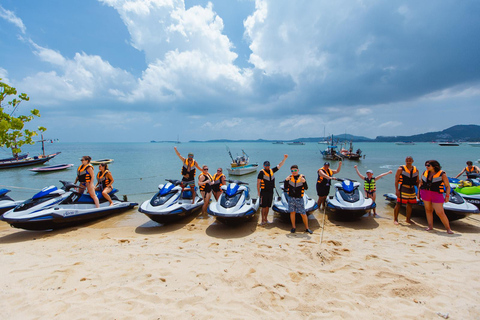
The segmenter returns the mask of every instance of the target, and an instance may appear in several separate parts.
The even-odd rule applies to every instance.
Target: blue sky
[[[479,124],[480,80],[480,2],[475,0],[457,1],[342,1],[233,0],[227,1],[180,0],[64,0],[34,1],[2,0],[0,6],[0,78],[30,96],[31,101],[22,105],[24,111],[34,107],[41,111],[42,117],[33,123],[48,127],[47,136],[65,141],[130,141],[173,140],[244,139],[262,139],[283,140],[324,135],[346,133],[374,138],[379,135],[406,135],[441,130],[457,124]]]

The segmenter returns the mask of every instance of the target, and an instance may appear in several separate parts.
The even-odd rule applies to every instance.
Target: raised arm
[[[181,156],[181,155],[177,149],[175,145],[174,149],[177,155],[181,160],[183,163],[185,160],[185,158]]]
[[[195,161],[195,164],[196,168],[200,170],[201,172],[203,170],[199,165],[197,161]]]
[[[387,172],[381,174],[374,178],[377,180],[389,174],[392,174],[393,172],[391,170]]]
[[[285,162],[288,157],[287,153],[286,155],[285,153],[284,158],[277,166],[278,170],[279,169],[283,166]]]
[[[359,172],[358,167],[356,164],[354,167],[358,175],[361,179],[365,179],[365,176],[364,176]]]
[[[336,170],[332,170],[333,173],[336,174],[340,172],[342,164],[342,160],[340,160],[339,163],[339,165],[337,169]]]

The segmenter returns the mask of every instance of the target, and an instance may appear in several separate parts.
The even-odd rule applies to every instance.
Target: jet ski
[[[223,191],[218,201],[210,204],[207,211],[210,215],[215,216],[220,221],[227,224],[233,224],[246,221],[252,218],[259,208],[259,200],[250,198],[250,191],[247,183],[236,180],[226,180],[230,183],[221,187]]]
[[[468,203],[475,205],[478,208],[480,209],[480,186],[464,186],[459,184],[455,189],[455,192],[459,192],[457,193],[461,195]]]
[[[375,201],[374,203],[372,199],[365,199],[363,192],[359,192],[360,183],[349,179],[345,179],[337,178],[342,183],[335,183],[335,195],[328,197],[326,201],[328,212],[334,215],[338,220],[351,220],[359,218],[365,214],[370,210],[376,207]]]
[[[13,210],[16,212],[20,212],[24,215],[30,214],[43,209],[51,207],[57,204],[68,197],[70,195],[69,191],[72,187],[78,187],[70,182],[63,181],[59,181],[64,185],[59,189],[54,185],[43,188],[40,192],[36,193],[32,198],[22,201],[15,206]]]
[[[290,220],[290,213],[288,209],[288,195],[286,191],[285,193],[284,187],[282,182],[280,187],[283,191],[281,196],[277,196],[274,202],[272,207],[273,211],[277,212],[283,220]],[[308,196],[305,192],[303,197],[305,209],[307,215],[318,208],[318,205],[316,201]]]
[[[138,211],[143,213],[154,221],[161,223],[169,222],[180,219],[192,213],[203,206],[203,199],[197,195],[196,190],[195,191],[195,201],[192,205],[192,192],[189,190],[182,193],[181,181],[166,179],[167,183],[158,185],[159,191],[149,200],[143,202]]]
[[[444,203],[444,211],[449,220],[452,221],[464,218],[472,214],[480,213],[478,209],[475,205],[467,202],[456,190],[451,189],[450,195],[448,203]],[[425,217],[425,211],[423,201],[418,201],[417,199],[417,204],[412,205],[412,214],[420,215]],[[397,196],[393,193],[384,194],[385,199],[393,205],[397,204]],[[435,213],[434,217],[437,215]]]
[[[30,199],[21,204],[15,208],[3,214],[2,219],[13,227],[29,230],[46,230],[63,228],[95,220],[111,214],[127,210],[137,205],[137,203],[125,201],[121,201],[114,195],[119,190],[113,189],[109,194],[113,202],[113,206],[109,206],[109,202],[103,197],[100,191],[95,191],[100,203],[100,207],[96,208],[92,198],[87,194],[81,194],[76,191],[77,185],[67,182],[64,184],[65,190],[58,190],[50,191],[48,187],[43,190]],[[42,199],[47,199],[42,202],[34,204]],[[41,205],[49,203],[47,207]],[[42,196],[42,192],[48,193]],[[54,196],[58,193],[61,196]]]
[[[0,214],[4,214],[3,213],[12,209],[24,201],[25,200],[16,201],[14,200],[9,196],[6,194],[12,190],[4,189],[0,189]]]

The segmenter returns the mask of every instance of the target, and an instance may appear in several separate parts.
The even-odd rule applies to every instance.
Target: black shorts
[[[328,196],[330,189],[330,184],[321,184],[317,183],[316,186],[317,194],[319,197],[323,197]]]
[[[272,206],[273,198],[274,195],[273,192],[269,193],[270,192],[261,192],[260,195],[260,207],[265,208],[263,207],[267,207],[269,208]]]

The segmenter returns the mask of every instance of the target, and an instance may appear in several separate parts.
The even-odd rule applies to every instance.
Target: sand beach
[[[11,228],[5,223],[0,224],[0,254],[1,258],[0,305],[3,319],[281,319],[357,318],[384,319],[474,319],[480,316],[479,294],[480,288],[480,247],[478,237],[480,230],[480,217],[472,216],[452,223],[453,235],[447,235],[441,224],[436,222],[434,232],[422,231],[427,222],[422,218],[414,218],[415,225],[406,224],[402,215],[399,226],[393,225],[392,208],[385,206],[378,208],[379,218],[365,217],[358,221],[342,222],[331,220],[318,211],[309,219],[314,235],[299,232],[290,235],[290,225],[277,220],[265,227],[259,227],[256,220],[237,227],[227,227],[210,217],[194,216],[170,225],[160,226],[134,210],[89,225],[50,232],[34,232]]]

